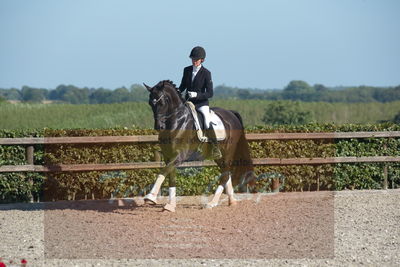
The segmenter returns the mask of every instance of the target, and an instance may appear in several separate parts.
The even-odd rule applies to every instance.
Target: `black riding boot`
[[[206,130],[206,135],[208,138],[211,145],[212,150],[211,151],[211,157],[214,159],[220,159],[222,156],[222,154],[218,146],[216,135],[212,125],[210,125],[209,129]]]

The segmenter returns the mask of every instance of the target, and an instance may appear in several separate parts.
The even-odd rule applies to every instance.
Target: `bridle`
[[[157,120],[164,122],[171,117],[179,113],[181,110],[185,105],[186,101],[185,102],[180,104],[181,105],[174,110],[174,111],[170,113],[165,115],[166,114],[157,114],[156,116]],[[155,105],[165,97],[165,94],[163,94],[157,99],[154,98],[152,101],[153,106],[157,106]]]
[[[154,98],[152,101],[152,104],[155,106],[165,95],[166,94],[163,94],[157,99]]]

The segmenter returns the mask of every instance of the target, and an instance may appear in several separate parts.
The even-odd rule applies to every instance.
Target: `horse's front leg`
[[[172,212],[175,212],[176,206],[176,169],[174,165],[174,168],[170,171],[169,176],[169,201],[163,208],[164,210]]]
[[[175,176],[176,176],[175,172],[176,172],[175,166],[181,161],[178,153],[173,159],[168,161],[167,165],[163,168],[160,174],[158,174],[156,181],[153,186],[149,194],[148,194],[144,197],[144,201],[149,204],[157,204],[157,196],[160,190],[162,184],[167,176],[169,175],[170,183],[169,196],[170,194],[170,202],[173,206],[174,201],[176,207],[176,199],[175,201],[176,197]],[[172,203],[171,200],[171,196],[173,196]],[[166,209],[169,210],[171,209]]]
[[[145,203],[153,205],[157,204],[157,196],[161,187],[161,186],[165,179],[165,175],[161,174],[159,174],[158,173],[157,178],[150,192],[144,198]]]

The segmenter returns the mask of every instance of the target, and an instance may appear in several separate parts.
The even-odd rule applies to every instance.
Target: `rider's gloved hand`
[[[189,91],[188,94],[189,98],[196,98],[197,96],[197,92],[193,92]]]

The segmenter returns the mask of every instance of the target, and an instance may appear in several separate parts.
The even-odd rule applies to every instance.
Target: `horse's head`
[[[145,84],[144,85],[149,92],[149,104],[152,108],[155,122],[154,128],[157,130],[163,130],[167,128],[166,122],[170,115],[174,113],[182,104],[182,100],[175,85],[170,80],[159,81],[159,83],[153,87],[151,87]]]

